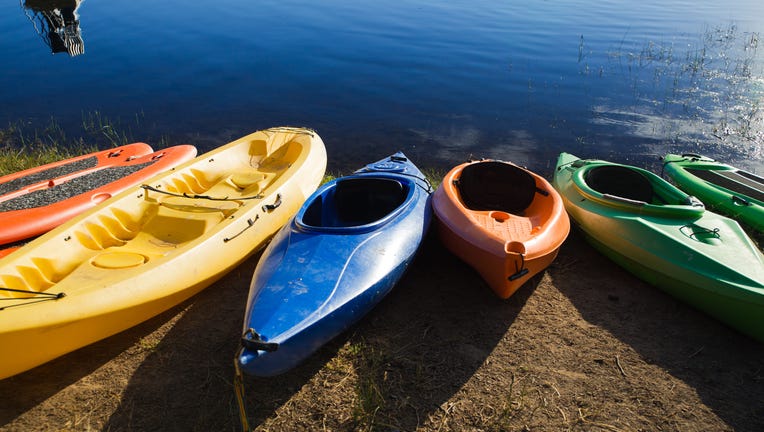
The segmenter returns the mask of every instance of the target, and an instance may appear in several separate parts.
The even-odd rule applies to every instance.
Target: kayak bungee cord
[[[264,195],[260,194],[253,196],[236,198],[222,197],[212,197],[207,195],[191,194],[184,193],[182,194],[165,191],[145,184],[140,187],[146,190],[160,193],[172,196],[188,198],[193,199],[204,199],[214,201],[236,201],[256,199],[260,199],[264,198]]]
[[[416,184],[428,193],[432,193],[433,189],[431,184],[429,180],[425,177],[421,177],[414,174],[407,173],[403,172],[395,172],[396,175],[408,176],[424,182],[427,184],[427,189],[423,186]],[[407,161],[407,158],[394,155],[390,157],[390,161],[394,162],[399,163]]]
[[[411,177],[417,180],[421,180],[427,184],[427,187],[422,186],[422,185],[417,183],[417,187],[418,186],[428,193],[432,193],[434,191],[430,182],[427,178],[418,176],[414,174],[404,173],[400,172],[396,172],[395,175],[402,176],[406,176]]]
[[[55,293],[51,293],[36,291],[15,289],[3,287],[0,287],[0,291],[5,291],[26,294],[31,294],[38,297],[29,297],[7,298],[2,298],[1,300],[9,300],[13,301],[24,300],[33,300],[35,301],[24,302],[4,307],[0,307],[0,311],[13,307],[32,304],[45,301],[53,300],[57,300],[66,296],[65,292]]]
[[[720,228],[715,228],[711,229],[703,227],[693,224],[686,224],[680,228],[680,231],[684,233],[685,228],[691,231],[687,236],[694,239],[700,235],[709,235],[715,238],[721,238],[720,232]]]

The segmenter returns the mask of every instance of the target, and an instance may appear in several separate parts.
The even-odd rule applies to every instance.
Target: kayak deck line
[[[15,289],[3,287],[0,287],[0,291],[23,294],[31,294],[38,297],[6,297],[0,298],[0,300],[33,300],[35,301],[17,303],[9,306],[0,307],[0,311],[6,310],[6,309],[18,306],[45,301],[53,300],[57,300],[66,296],[65,292],[52,293],[37,291]]]
[[[241,197],[231,198],[227,196],[223,197],[213,197],[208,195],[194,194],[184,193],[180,194],[171,192],[150,186],[145,184],[140,187],[148,191],[156,192],[168,195],[179,197],[195,199],[202,199],[214,201],[235,201],[255,199],[261,199],[265,197],[260,194],[253,196],[245,197]]]

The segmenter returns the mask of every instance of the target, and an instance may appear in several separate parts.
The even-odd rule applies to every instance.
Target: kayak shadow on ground
[[[229,430],[238,428],[238,416],[233,387],[234,372],[233,361],[237,348],[251,277],[259,258],[257,253],[218,281],[191,299],[182,314],[156,345],[149,347],[151,353],[132,372],[116,409],[103,427],[104,430]]]
[[[383,428],[393,424],[398,430],[414,430],[462,387],[481,366],[507,331],[541,277],[534,278],[509,301],[499,300],[476,273],[443,248],[431,231],[416,258],[392,292],[362,320],[320,349],[297,367],[278,376],[266,378],[244,377],[246,412],[249,426],[279,429],[315,426],[317,412],[323,414],[325,425],[331,429]],[[229,413],[232,426],[237,426],[237,413],[234,407]],[[222,426],[207,422],[197,422],[207,428]],[[400,409],[404,402],[414,409]]]
[[[193,298],[181,316],[140,364],[130,376],[117,408],[102,428],[105,430],[240,430],[239,407],[234,390],[234,359],[238,348],[251,278],[260,255],[246,261],[220,280]],[[250,426],[255,426],[273,416],[275,411],[288,401],[332,358],[347,336],[343,334],[295,369],[277,377],[265,378],[243,376],[245,409]]]
[[[106,364],[112,361],[138,342],[143,336],[151,333],[160,327],[179,311],[176,307],[137,326],[101,341],[82,348],[25,372],[0,381],[0,400],[4,401],[0,409],[0,428],[64,389],[90,375]]]
[[[282,429],[315,426],[315,414],[321,412],[329,429],[350,429],[384,427],[394,424],[398,430],[415,430],[420,423],[457,392],[482,364],[505,333],[540,279],[535,278],[509,301],[499,300],[476,273],[444,249],[431,231],[416,258],[392,292],[358,323],[328,343],[295,368],[275,377],[244,377],[246,414],[249,426]],[[413,407],[414,411],[399,408],[403,401]],[[230,415],[235,427],[237,415],[235,408]]]
[[[435,235],[430,235],[417,259],[390,296],[361,323],[349,342],[356,347],[351,358],[356,377],[355,388],[355,427],[374,429],[415,430],[423,425],[423,421],[441,412],[442,406],[470,380],[502,340],[540,281],[543,273],[534,277],[507,300],[500,299],[474,270],[445,249]]]
[[[696,391],[701,400],[719,417],[735,430],[760,430],[764,416],[764,387],[761,383],[761,372],[764,368],[764,345],[640,280],[615,264],[588,244],[579,230],[573,230],[558,258],[562,264],[550,268],[550,274],[558,290],[566,296],[586,321],[609,332],[614,337],[630,347],[647,363],[658,366]],[[586,275],[586,283],[577,283],[573,280],[580,274]]]
[[[443,248],[431,231],[416,259],[393,291],[366,317],[290,371],[272,378],[244,377],[246,412],[250,427],[282,422],[286,426],[298,427],[306,404],[313,403],[312,416],[338,406],[346,416],[347,406],[363,400],[363,390],[374,384],[386,402],[373,418],[366,416],[363,405],[353,410],[353,417],[336,420],[335,427],[372,426],[379,421],[398,425],[399,430],[413,430],[457,392],[474,375],[506,333],[541,279],[539,274],[507,301],[500,300],[473,270]],[[0,413],[0,426],[26,414],[28,424],[41,415],[58,426],[92,424],[100,430],[239,430],[239,408],[234,391],[234,364],[251,277],[259,258],[257,254],[190,300],[138,326],[60,358],[21,375],[0,382],[0,396],[6,401]],[[349,381],[344,378],[350,371],[355,378]],[[399,408],[405,402],[414,410]]]

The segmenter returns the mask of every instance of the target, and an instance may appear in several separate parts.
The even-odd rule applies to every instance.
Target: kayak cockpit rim
[[[705,210],[704,204],[694,197],[687,194],[649,171],[640,168],[617,164],[595,161],[591,161],[581,164],[571,164],[575,171],[572,175],[573,185],[584,198],[592,201],[628,212],[664,217],[681,218],[696,218],[701,216]]]
[[[416,181],[412,178],[394,174],[372,173],[363,173],[337,179],[324,185],[309,198],[294,218],[294,227],[300,231],[335,233],[362,233],[374,230],[392,220],[413,202],[417,191]]]
[[[453,181],[454,185],[459,193],[459,197],[464,207],[473,211],[495,210],[511,214],[522,215],[533,202],[536,192],[547,197],[549,192],[539,188],[533,175],[526,170],[514,164],[495,160],[476,161],[466,166],[461,170],[458,178]]]

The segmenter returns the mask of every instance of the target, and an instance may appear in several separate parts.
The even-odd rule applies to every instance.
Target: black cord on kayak
[[[168,195],[172,196],[195,199],[203,199],[215,201],[235,201],[257,199],[263,199],[265,195],[259,194],[254,196],[246,197],[233,198],[225,197],[213,197],[206,195],[192,194],[182,193],[184,194],[175,193],[163,190],[144,184],[145,185],[140,185],[143,189]]]
[[[427,184],[426,188],[423,186],[417,183],[418,184],[416,185],[420,187],[428,193],[432,193],[433,189],[431,184],[429,180],[425,177],[421,177],[413,174],[405,173],[394,173],[397,175],[401,175],[411,177],[415,179],[419,180]]]
[[[689,224],[682,227],[684,228],[688,228],[692,231],[688,236],[692,238],[698,235],[703,234],[708,234],[716,238],[720,238],[720,229],[718,228],[709,229],[707,228],[692,224]]]
[[[13,307],[32,304],[44,301],[57,300],[66,296],[65,292],[55,293],[51,293],[36,291],[15,289],[3,287],[0,287],[0,291],[6,291],[10,292],[35,295],[32,297],[22,297],[0,298],[0,300],[14,301],[27,300],[35,300],[2,307],[0,307],[0,311]]]
[[[519,255],[521,259],[521,263],[519,267],[519,269],[516,260],[515,263],[516,273],[508,277],[508,280],[513,281],[525,275],[530,271],[524,267],[524,254],[520,253]]]

